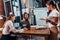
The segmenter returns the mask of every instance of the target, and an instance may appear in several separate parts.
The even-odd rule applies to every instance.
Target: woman
[[[36,15],[35,17],[34,12],[31,8],[30,12],[29,17],[30,15],[30,21],[31,25],[36,25]]]
[[[26,11],[25,13],[24,11],[23,18],[23,19],[20,23],[21,28],[25,30],[25,31],[30,30],[30,25],[29,20],[29,16]],[[22,35],[22,37],[26,40],[28,40],[26,39],[30,37],[27,35]]]
[[[23,18],[23,19],[20,24],[21,28],[25,30],[24,31],[30,30],[30,25],[29,20],[29,16],[26,11],[25,13],[24,11]],[[27,35],[22,35],[22,37],[26,40],[28,39],[26,38],[31,38]]]
[[[11,14],[8,19],[8,21],[7,19],[5,23],[4,24],[4,28],[2,32],[2,36],[1,40],[12,40],[10,36],[10,32],[19,32],[19,30],[16,30],[14,26],[13,27],[13,23],[15,19],[15,15],[13,15]]]
[[[30,29],[29,17],[29,15],[25,12],[24,11],[23,19],[20,24],[21,28],[26,30]]]
[[[46,22],[49,22],[47,23],[49,28],[50,28],[51,33],[50,38],[51,36],[50,40],[58,40],[58,36],[57,38],[58,32],[57,27],[58,19],[58,15],[59,13],[56,8],[56,4],[52,1],[48,1],[46,4],[46,8],[47,6],[48,10],[52,10],[51,11],[49,15],[46,19],[45,18],[41,18],[41,20],[46,20]]]

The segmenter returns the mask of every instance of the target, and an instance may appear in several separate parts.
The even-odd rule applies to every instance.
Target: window
[[[45,3],[49,0],[35,0],[33,1],[34,5],[35,8],[46,7],[45,5],[47,4]]]

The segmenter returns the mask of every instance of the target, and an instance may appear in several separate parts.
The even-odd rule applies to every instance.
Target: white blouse
[[[13,25],[13,22],[10,20],[8,21],[4,24],[4,28],[2,32],[2,34],[6,35],[9,34],[10,34],[11,30],[13,32],[17,32],[18,30],[17,31]]]
[[[54,11],[53,9],[47,18],[50,19],[48,20],[55,21],[53,20],[54,18],[55,17],[59,17],[59,13],[55,8]],[[48,22],[47,25],[48,23],[49,28],[53,27],[54,25]]]

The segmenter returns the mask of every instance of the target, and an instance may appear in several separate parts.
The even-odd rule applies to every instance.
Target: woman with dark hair
[[[2,35],[1,40],[14,40],[12,39],[11,39],[10,32],[15,32],[13,33],[21,31],[16,29],[15,28],[13,25],[13,23],[15,19],[15,15],[13,15],[11,14],[5,22],[3,26],[4,26],[4,28],[2,32]],[[15,38],[15,40],[16,40],[16,39]]]
[[[41,18],[41,20],[46,20],[46,21],[51,32],[50,39],[51,40],[58,40],[58,36],[57,38],[58,32],[57,26],[58,22],[58,17],[59,13],[56,8],[56,5],[54,1],[48,1],[46,4],[46,8],[47,6],[48,10],[52,10],[51,11],[48,17],[46,18]]]
[[[23,18],[23,19],[20,23],[21,29],[24,29],[24,31],[30,30],[30,25],[29,20],[29,16],[26,11],[25,13],[24,11]],[[28,35],[26,36],[27,35],[22,35],[22,37],[26,40],[28,40],[26,39],[30,37]]]
[[[23,19],[20,24],[21,28],[26,30],[30,29],[29,17],[30,16],[26,13],[28,12],[24,12],[23,17]]]

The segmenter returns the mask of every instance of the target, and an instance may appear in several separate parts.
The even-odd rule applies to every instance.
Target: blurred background
[[[13,12],[13,13],[16,16],[16,19],[14,23],[15,27],[20,27],[20,24],[19,24],[22,19],[22,16],[24,14],[24,12],[27,12],[28,14],[31,14],[31,10],[33,10],[33,13],[35,15],[35,20],[33,20],[36,24],[35,25],[46,25],[46,22],[42,20],[40,20],[40,18],[46,18],[48,16],[48,13],[47,13],[48,11],[45,5],[47,1],[49,1],[49,0],[0,0],[0,16],[3,15],[6,17],[7,17],[2,19],[2,20],[0,20],[0,27],[2,27],[2,26],[6,18],[8,18],[10,12]],[[60,9],[60,0],[54,0],[56,2],[59,8],[58,9]],[[59,21],[59,24],[60,24],[60,21]],[[59,37],[60,37],[60,34]],[[0,18],[1,19],[1,17]],[[4,20],[3,19],[4,19]],[[36,21],[35,21],[36,20]]]
[[[19,24],[19,23],[22,19],[22,14],[24,14],[24,12],[28,12],[26,13],[30,14],[30,11],[33,10],[33,12],[36,17],[35,20],[36,18],[36,24],[39,25],[45,25],[47,23],[45,21],[39,20],[39,19],[43,17],[44,18],[46,18],[48,15],[47,11],[48,13],[48,11],[45,5],[47,1],[50,1],[48,0],[5,0],[3,1],[4,5],[5,14],[6,18],[8,17],[10,12],[13,12],[14,15],[15,13],[16,19],[15,23],[18,24]],[[58,4],[59,8],[60,6],[59,3],[60,5],[60,0],[53,0]]]

